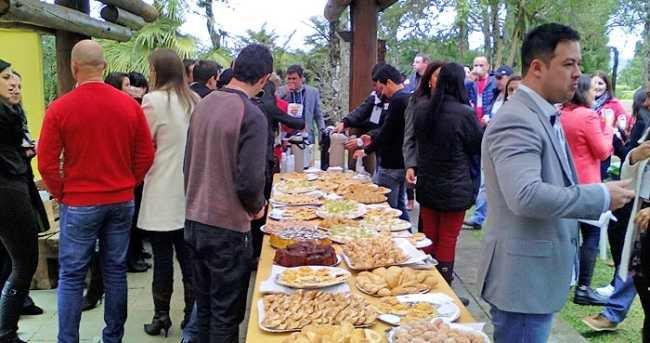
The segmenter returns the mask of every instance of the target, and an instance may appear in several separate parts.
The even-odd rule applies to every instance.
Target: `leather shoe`
[[[467,230],[480,230],[482,229],[482,225],[480,224],[474,223],[468,220],[465,220],[463,224],[462,229]]]
[[[602,296],[595,292],[592,288],[585,286],[576,287],[573,302],[579,305],[586,305],[603,306],[607,304],[608,298]]]
[[[23,307],[21,310],[21,315],[40,315],[44,313],[43,309],[42,309],[34,304],[31,305],[26,307]]]
[[[582,319],[583,323],[593,330],[598,332],[603,331],[613,331],[617,330],[618,324],[611,321],[601,314],[593,316],[589,316]]]
[[[140,261],[129,261],[127,264],[127,271],[131,273],[137,273],[146,272],[148,269],[147,265],[144,262]]]

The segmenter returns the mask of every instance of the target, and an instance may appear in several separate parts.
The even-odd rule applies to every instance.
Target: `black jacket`
[[[377,98],[373,92],[364,100],[365,101],[353,110],[342,120],[346,127],[359,128],[366,132],[378,129],[382,122],[374,123],[370,120],[373,110],[377,107],[383,111],[385,111],[384,107],[385,101],[383,100],[379,103],[375,104]]]
[[[12,177],[19,176],[25,176],[28,172],[28,165],[25,159],[22,147],[23,135],[23,119],[17,108],[6,103],[0,99],[0,173],[6,176]]]
[[[203,84],[196,82],[189,87],[202,98],[203,98],[210,94],[213,90],[209,88],[204,84]]]
[[[439,211],[460,211],[468,209],[474,202],[473,182],[470,173],[470,159],[480,152],[482,133],[474,111],[470,106],[461,103],[450,97],[446,97],[439,113],[432,113],[431,101],[424,101],[419,103],[415,110],[415,130],[418,149],[417,158],[417,201],[424,207]]]
[[[385,169],[404,169],[404,160],[402,150],[405,126],[405,112],[410,96],[405,90],[400,90],[391,97],[387,111],[382,116],[384,121],[376,134],[370,133],[372,137],[372,142],[364,149],[366,153],[376,152],[378,156],[380,166]]]

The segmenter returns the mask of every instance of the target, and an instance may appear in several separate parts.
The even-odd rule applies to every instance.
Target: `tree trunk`
[[[491,0],[490,3],[491,27],[492,44],[492,48],[490,56],[490,62],[494,69],[501,65],[500,54],[502,39],[501,26],[499,18],[499,10],[500,0]]]
[[[100,15],[104,20],[130,28],[134,30],[139,30],[145,25],[145,21],[140,17],[123,9],[112,6],[106,6],[101,10]]]
[[[524,1],[519,1],[515,9],[515,21],[511,38],[510,45],[511,49],[507,64],[511,66],[515,66],[515,60],[518,55],[519,45],[521,44],[522,36],[526,29],[526,24],[524,8]]]
[[[215,21],[213,9],[213,0],[205,0],[198,6],[204,7],[206,18],[206,25],[212,45],[213,49],[217,49],[221,48],[221,40],[222,38],[215,26]]]
[[[153,6],[148,4],[141,0],[97,0],[105,4],[110,5],[124,9],[143,18],[147,22],[152,22],[156,20],[159,15],[158,10]]]
[[[468,27],[469,7],[468,0],[456,0],[456,12],[457,10],[456,24],[458,27],[458,36],[459,58],[460,61],[465,62],[465,55],[468,48]]]
[[[76,81],[73,79],[71,69],[71,51],[73,47],[78,41],[89,38],[89,37],[66,31],[57,31],[55,44],[56,48],[57,80],[57,95],[60,96],[70,91],[74,88]],[[71,8],[87,14],[90,12],[89,0],[56,0],[55,4]]]
[[[481,28],[484,38],[484,54],[491,62],[492,42],[491,27],[490,22],[490,18],[487,6],[482,2],[484,1],[479,1],[479,6],[480,6],[482,22],[481,23]]]

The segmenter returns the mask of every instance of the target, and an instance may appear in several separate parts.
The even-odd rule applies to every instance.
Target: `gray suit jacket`
[[[308,132],[310,140],[313,144],[315,141],[314,139],[317,135],[318,131],[314,130],[314,123],[318,130],[325,128],[323,116],[320,107],[321,103],[319,91],[315,88],[307,85],[303,85],[304,92],[303,107],[303,117],[305,121],[305,130]],[[278,90],[278,96],[284,100],[290,103],[292,102],[291,96],[286,86],[281,86]]]
[[[482,288],[482,298],[502,311],[538,314],[547,314],[559,311],[566,301],[578,245],[578,227],[577,218],[597,219],[607,202],[601,185],[576,185],[574,181],[576,176],[570,152],[565,148],[569,161],[563,162],[559,155],[562,146],[553,130],[548,117],[541,110],[530,95],[523,91],[518,91],[509,101],[504,104],[486,130],[482,145],[482,162],[489,205],[479,272],[479,284]]]

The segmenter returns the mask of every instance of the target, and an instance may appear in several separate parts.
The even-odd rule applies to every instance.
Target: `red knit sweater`
[[[82,206],[111,204],[133,200],[133,187],[142,181],[153,161],[154,151],[151,134],[143,112],[138,103],[127,95],[106,84],[99,82],[85,83],[53,102],[46,113],[38,145],[38,168],[49,191],[55,199],[67,205]],[[63,152],[63,173],[60,172],[60,157]]]

